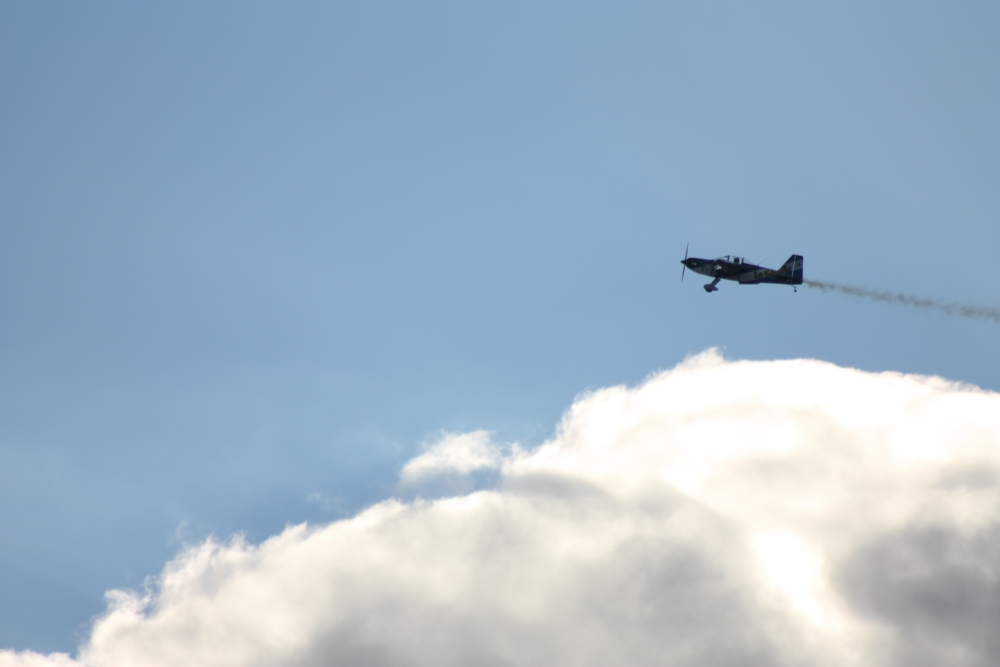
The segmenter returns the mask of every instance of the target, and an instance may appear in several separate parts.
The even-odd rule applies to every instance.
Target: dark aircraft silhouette
[[[760,284],[765,283],[789,285],[795,286],[803,284],[803,255],[792,255],[777,271],[744,261],[741,257],[726,256],[714,259],[688,258],[686,249],[682,272],[682,282],[684,277],[684,273],[688,268],[697,273],[715,278],[712,282],[703,286],[706,292],[710,293],[719,289],[715,286],[723,279],[736,281],[740,284]]]

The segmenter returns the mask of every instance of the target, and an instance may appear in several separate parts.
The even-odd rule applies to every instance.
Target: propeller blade
[[[682,269],[682,281],[683,283],[685,273],[686,271],[686,263],[682,263],[683,264]],[[689,243],[686,245],[684,262],[688,259],[688,257]]]

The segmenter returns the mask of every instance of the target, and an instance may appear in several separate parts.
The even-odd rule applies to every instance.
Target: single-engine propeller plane
[[[714,259],[688,258],[688,248],[686,248],[682,271],[682,282],[687,268],[695,272],[715,279],[702,287],[709,293],[719,290],[716,286],[722,279],[736,281],[740,284],[760,284],[764,283],[790,285],[797,291],[797,286],[803,284],[803,255],[792,255],[777,271],[747,262],[742,258],[729,255]]]

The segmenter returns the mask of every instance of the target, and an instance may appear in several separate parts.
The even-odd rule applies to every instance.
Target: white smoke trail
[[[985,319],[1000,322],[1000,308],[994,307],[970,305],[931,299],[927,298],[860,287],[813,280],[805,280],[804,284],[811,288],[819,289],[824,292],[837,292],[848,295],[880,302],[900,304],[928,310],[932,310],[959,317],[974,319]]]

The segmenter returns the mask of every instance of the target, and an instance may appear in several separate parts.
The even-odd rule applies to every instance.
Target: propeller
[[[684,262],[682,262],[683,266],[682,271],[682,282],[683,282],[686,269],[686,263],[688,256],[689,243],[686,245]]]

